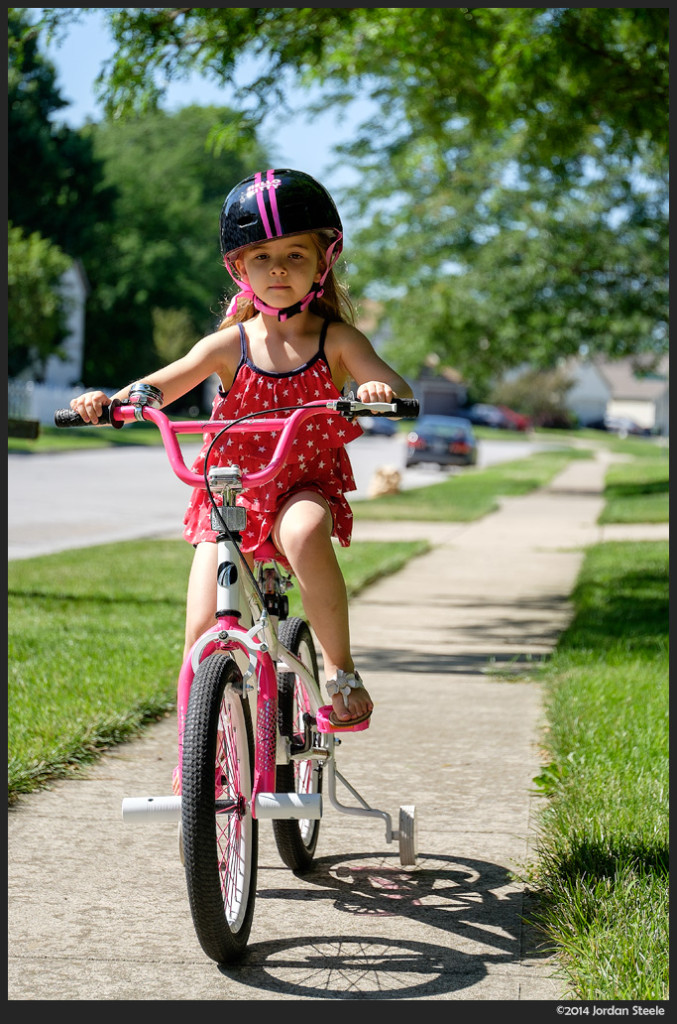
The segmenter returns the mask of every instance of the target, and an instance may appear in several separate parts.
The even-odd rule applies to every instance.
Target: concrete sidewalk
[[[533,858],[540,801],[531,784],[541,765],[542,692],[528,667],[550,653],[570,617],[569,601],[586,545],[608,538],[610,529],[597,527],[605,465],[601,457],[573,462],[549,488],[526,497],[507,499],[499,511],[473,524],[356,524],[355,539],[428,536],[434,547],[397,574],[369,588],[351,607],[354,653],[377,707],[369,731],[343,737],[337,766],[368,802],[396,817],[401,804],[417,805],[419,864],[402,869],[396,844],[386,845],[382,822],[338,814],[326,800],[315,874],[299,879],[281,864],[268,823],[262,823],[258,894],[248,958],[240,966],[222,970],[205,958],[193,933],[174,825],[123,825],[119,807],[124,796],[168,793],[175,759],[176,723],[172,715],[140,739],[114,749],[80,780],[56,783],[50,790],[23,799],[9,814],[9,1000],[391,1000],[528,1001],[555,1000],[565,994],[554,963],[538,945],[523,918],[529,914],[528,896],[518,877]]]

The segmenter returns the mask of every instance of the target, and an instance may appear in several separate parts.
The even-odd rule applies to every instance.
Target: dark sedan
[[[474,466],[477,461],[477,442],[470,422],[464,418],[435,415],[424,415],[417,420],[415,427],[407,436],[407,448],[406,463],[407,467],[422,463],[434,463],[445,465]]]

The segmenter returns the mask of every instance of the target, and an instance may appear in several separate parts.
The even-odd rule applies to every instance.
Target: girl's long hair
[[[349,297],[347,288],[339,282],[332,268],[324,281],[323,294],[320,298],[314,298],[309,305],[309,311],[325,319],[344,322],[351,324],[355,324],[355,312]],[[238,299],[238,309],[232,315],[224,315],[218,327],[219,330],[236,323],[243,322],[256,316],[258,312],[252,300],[243,299]],[[316,247],[320,259],[324,260],[326,250],[331,240],[325,237],[319,232],[309,232]],[[229,300],[225,299],[222,306],[223,310],[227,308]]]

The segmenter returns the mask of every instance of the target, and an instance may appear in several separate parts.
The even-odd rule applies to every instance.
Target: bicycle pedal
[[[335,726],[330,720],[330,716],[333,710],[332,704],[319,707],[316,717],[318,731],[325,733],[336,733],[357,732],[362,731],[368,728],[370,723],[370,718],[352,725]]]

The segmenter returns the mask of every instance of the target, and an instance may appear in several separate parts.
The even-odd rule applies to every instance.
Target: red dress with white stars
[[[247,525],[242,534],[242,551],[251,552],[268,539],[281,506],[294,493],[309,488],[325,497],[333,517],[333,534],[343,547],[350,544],[353,516],[344,494],[356,488],[349,456],[343,446],[363,433],[359,425],[340,417],[322,415],[301,424],[286,465],[271,482],[242,492],[237,498],[237,504],[247,507]],[[246,333],[242,324],[238,325],[241,337],[241,358],[231,387],[226,394],[220,388],[213,402],[211,420],[232,420],[251,412],[270,409],[270,416],[288,417],[292,412],[277,412],[279,408],[303,404],[310,401],[340,397],[324,354],[324,344],[329,320],[322,327],[318,350],[310,360],[296,369],[282,373],[261,370],[248,357]],[[267,465],[276,443],[276,437],[267,432],[236,433],[235,427],[232,436],[225,431],[212,449],[210,465],[239,464],[245,472],[257,471]],[[195,488],[184,518],[184,538],[192,544],[217,541],[210,523],[211,505],[205,489]],[[213,434],[205,433],[203,446],[192,467],[193,472],[203,473],[205,459]],[[216,504],[222,504],[221,496],[215,496]]]

